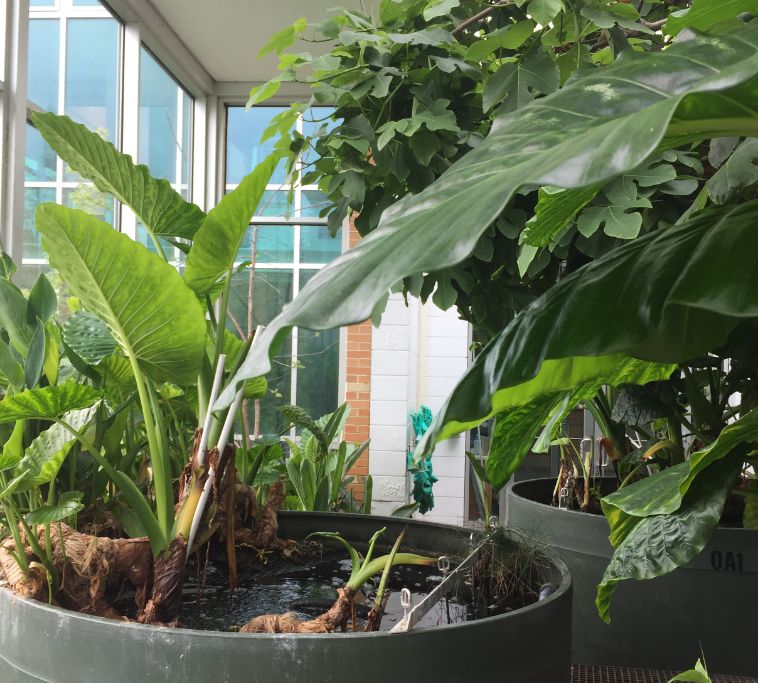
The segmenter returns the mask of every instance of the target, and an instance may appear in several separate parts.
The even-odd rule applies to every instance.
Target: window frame
[[[32,21],[39,20],[54,20],[59,22],[58,67],[58,92],[56,113],[64,113],[66,105],[66,76],[68,59],[69,25],[70,20],[89,19],[102,20],[111,19],[117,23],[118,44],[116,48],[117,61],[116,72],[116,128],[113,132],[113,139],[120,150],[123,144],[124,62],[124,23],[104,5],[100,6],[75,6],[72,0],[54,0],[55,5],[48,7],[35,7],[30,5],[28,12],[27,35]],[[63,206],[65,193],[83,185],[94,186],[88,181],[65,180],[63,160],[56,156],[56,179],[52,181],[28,181],[22,177],[24,194],[26,189],[51,189],[55,191],[55,202]],[[23,217],[17,239],[20,243],[18,259],[14,254],[14,259],[20,270],[25,266],[45,266],[49,261],[45,258],[24,256]],[[121,203],[114,199],[113,204],[113,227],[120,230]],[[33,126],[30,115],[32,111],[46,111],[31,99],[27,101],[27,124]],[[22,158],[26,151],[26,138],[25,136],[22,153]],[[28,61],[28,49],[25,57]]]
[[[311,226],[325,227],[328,219],[315,216],[297,216],[298,212],[302,209],[301,192],[311,190],[319,190],[316,185],[300,186],[295,195],[295,204],[292,217],[253,216],[250,226],[272,225],[293,226],[294,230],[293,249],[293,259],[289,262],[264,262],[256,263],[256,268],[265,269],[291,269],[293,273],[292,296],[296,297],[300,290],[300,275],[302,270],[321,270],[329,262],[301,262],[300,257],[301,240],[299,228]],[[231,107],[244,107],[247,100],[237,96],[228,96],[219,99],[218,108],[218,117],[222,134],[219,138],[221,143],[217,161],[218,177],[218,198],[238,184],[226,182],[228,141],[228,112]],[[339,333],[337,392],[339,406],[346,394],[347,339],[347,329],[341,326]],[[293,327],[291,334],[292,341],[290,354],[291,360],[290,393],[289,402],[297,406],[298,348],[298,339],[299,327]],[[285,96],[273,99],[265,104],[257,105],[256,108],[278,108],[287,107],[299,98]],[[348,221],[342,225],[340,253],[344,253],[349,246]],[[275,191],[288,188],[287,184],[269,183],[266,189]],[[302,133],[303,117],[299,115],[295,130]],[[290,431],[290,438],[296,439],[296,430],[294,426]],[[298,161],[298,173],[302,170]],[[240,259],[234,264],[239,266]]]

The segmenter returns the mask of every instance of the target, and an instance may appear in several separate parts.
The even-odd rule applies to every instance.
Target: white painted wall
[[[422,306],[417,300],[411,300],[406,308],[402,295],[391,296],[379,327],[374,330],[372,352],[370,449],[369,470],[374,481],[372,510],[376,514],[388,514],[409,500],[405,469],[407,448],[413,435],[409,415],[422,404],[429,406],[435,415],[468,365],[468,324],[458,319],[455,309],[444,312],[430,303]],[[460,525],[464,519],[465,480],[465,436],[458,436],[439,445],[433,456],[433,470],[439,481],[434,485],[435,507],[424,519]]]

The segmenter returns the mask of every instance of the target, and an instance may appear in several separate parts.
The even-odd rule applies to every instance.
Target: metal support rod
[[[400,633],[412,630],[421,620],[439,601],[450,593],[458,577],[465,570],[472,566],[478,558],[481,550],[491,539],[493,533],[492,531],[483,537],[480,542],[460,564],[446,574],[441,582],[417,604],[407,611],[403,619],[390,629],[390,633]],[[441,558],[437,561],[440,566],[444,566],[447,558]]]

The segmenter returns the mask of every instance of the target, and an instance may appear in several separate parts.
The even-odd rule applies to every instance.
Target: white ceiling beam
[[[125,22],[138,24],[142,41],[155,56],[181,83],[194,97],[205,97],[213,94],[215,83],[210,74],[149,0],[103,0],[119,18]]]

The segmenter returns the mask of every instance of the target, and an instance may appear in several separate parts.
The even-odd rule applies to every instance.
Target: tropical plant
[[[147,537],[153,557],[140,560],[151,569],[137,593],[145,597],[146,586],[152,585],[152,599],[139,605],[142,620],[170,623],[178,616],[184,563],[201,523],[218,527],[217,515],[203,515],[216,476],[221,487],[229,457],[226,451],[242,397],[255,399],[265,393],[265,380],[249,383],[238,394],[233,409],[215,416],[208,410],[224,378],[247,347],[225,332],[226,310],[236,254],[277,160],[267,158],[207,215],[181,198],[166,181],[153,179],[145,166],[138,166],[95,133],[63,116],[35,114],[34,125],[71,168],[133,209],[161,252],[160,239],[191,240],[184,275],[159,256],[86,213],[50,204],[38,207],[36,221],[51,262],[82,309],[68,320],[62,336],[69,360],[87,382],[45,386],[7,395],[0,403],[0,421],[47,420],[55,423],[40,436],[59,445],[58,467],[75,438],[127,503],[131,529]],[[35,335],[45,340],[45,324],[55,307],[43,286],[44,278],[31,292],[29,306],[2,309],[22,311],[6,323],[11,342],[28,351],[25,374],[13,373],[14,382],[30,385],[41,376],[45,348],[52,355],[55,345],[35,342]],[[194,393],[192,418],[199,426],[186,468],[186,451],[177,461],[172,458],[170,419],[183,423],[174,413],[173,397]],[[121,435],[125,428],[116,406],[136,396],[144,441],[131,453],[120,452]],[[106,440],[83,429],[89,423],[81,413],[102,397],[109,406],[108,420],[121,426]],[[32,443],[17,466],[23,469],[7,487],[16,490],[24,478],[41,476]],[[7,522],[16,537],[15,551],[23,566],[23,539],[37,552],[35,532],[19,538],[15,514]],[[144,452],[149,481],[142,487],[131,468],[137,453]],[[72,562],[66,530],[53,554]],[[0,289],[16,301],[21,296],[8,281]],[[114,563],[113,571],[128,575],[131,568]],[[181,472],[178,506],[173,480]],[[54,486],[48,486],[49,506],[55,503]],[[96,432],[104,432],[108,422],[98,424]],[[44,370],[49,378],[57,361]],[[67,511],[75,508],[67,498]]]
[[[344,402],[336,411],[314,420],[303,410],[295,406],[283,406],[279,409],[290,423],[301,430],[299,443],[286,439],[290,452],[286,460],[287,485],[290,495],[284,506],[306,511],[346,511],[370,514],[372,497],[372,480],[369,474],[364,481],[364,499],[360,503],[354,500],[349,488],[355,477],[347,474],[370,445],[368,440],[359,445],[341,441],[335,449],[331,445],[342,432],[349,415],[349,406]]]
[[[536,98],[553,93],[576,72],[607,64],[626,50],[660,51],[668,37],[658,30],[665,23],[672,36],[682,27],[662,3],[631,3],[614,0],[573,0],[569,2],[483,2],[468,0],[385,0],[374,13],[346,10],[322,22],[307,25],[302,19],[275,36],[262,51],[280,54],[279,75],[250,91],[249,106],[274,96],[281,83],[294,80],[306,83],[312,92],[309,102],[297,103],[274,119],[263,137],[276,136],[294,174],[304,168],[303,182],[316,183],[331,201],[322,209],[334,231],[349,213],[362,236],[377,228],[385,211],[403,196],[420,192],[477,145],[503,114],[520,109]],[[455,303],[462,317],[472,323],[478,341],[485,342],[564,273],[611,249],[616,243],[652,229],[659,220],[676,220],[703,182],[703,167],[697,156],[686,152],[662,154],[618,184],[602,189],[590,187],[563,209],[566,223],[576,216],[576,228],[568,231],[555,222],[556,191],[545,186],[540,193],[520,193],[495,219],[490,219],[469,258],[440,270],[415,274],[403,282],[404,289],[447,309]],[[283,52],[295,40],[335,44],[326,55]],[[295,118],[312,116],[314,104],[334,105],[332,116],[311,121],[302,134],[293,129]],[[731,17],[729,10],[719,9],[713,21]]]
[[[292,613],[277,615],[264,615],[253,618],[239,630],[243,632],[282,632],[315,633],[330,632],[345,626],[353,611],[354,600],[361,588],[374,576],[381,575],[374,606],[370,614],[366,631],[378,630],[384,606],[386,585],[391,567],[399,565],[409,565],[430,566],[437,563],[437,558],[427,557],[412,553],[397,552],[404,536],[405,530],[400,533],[389,553],[373,559],[373,554],[376,543],[386,530],[386,527],[378,530],[371,536],[366,554],[362,556],[353,546],[337,532],[315,532],[307,538],[318,537],[335,540],[345,547],[351,558],[351,574],[345,586],[337,590],[338,596],[334,604],[327,612],[312,620],[302,622]]]
[[[436,442],[496,416],[497,422],[486,472],[495,486],[505,483],[546,423],[548,443],[568,411],[607,387],[663,381],[700,357],[730,359],[740,340],[750,339],[756,315],[754,223],[758,206],[750,197],[757,179],[753,165],[758,73],[758,24],[739,12],[758,10],[752,2],[704,11],[705,0],[667,18],[663,31],[678,38],[661,50],[647,53],[626,49],[614,63],[580,71],[558,91],[497,116],[487,137],[416,196],[407,196],[383,211],[378,228],[343,257],[326,267],[264,332],[215,406],[229,406],[238,383],[268,372],[270,355],[293,325],[318,329],[359,322],[381,309],[389,290],[457,265],[468,259],[498,216],[519,202],[519,193],[536,195],[533,219],[518,232],[520,241],[543,249],[582,229],[578,211],[600,192],[612,205],[621,194],[644,186],[646,172],[675,155],[707,156],[712,174],[696,196],[667,220],[657,216],[649,231],[563,276],[494,336],[459,383],[417,449],[418,458],[431,452]],[[694,557],[704,546],[745,463],[755,460],[751,446],[758,439],[749,397],[733,411],[738,419],[684,460],[625,488],[604,502],[617,551],[600,588],[598,605],[605,619],[614,584],[626,578],[650,578],[669,571]],[[744,383],[753,383],[755,365],[748,358]],[[595,226],[599,210],[585,220]],[[722,403],[709,388],[713,406]],[[647,546],[661,551],[642,555]],[[698,35],[685,27],[708,31]]]

